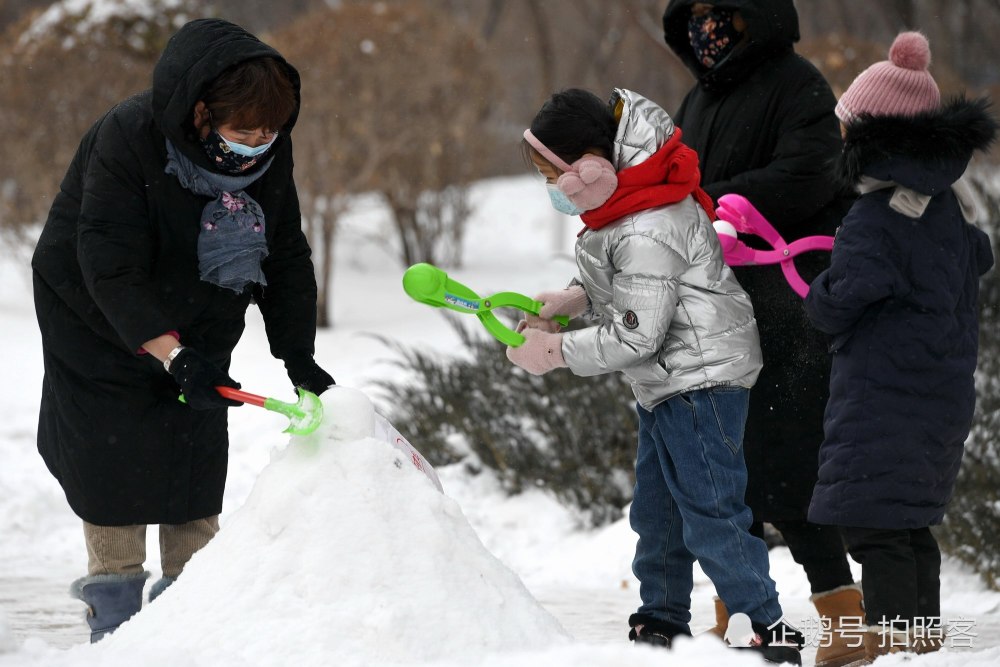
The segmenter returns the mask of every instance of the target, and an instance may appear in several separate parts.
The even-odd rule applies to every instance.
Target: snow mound
[[[315,434],[292,438],[288,446],[275,452],[244,505],[231,516],[215,539],[192,559],[176,583],[111,636],[91,649],[113,664],[121,657],[147,665],[362,665],[457,660],[490,653],[558,645],[567,636],[556,620],[533,599],[518,577],[485,549],[456,502],[439,492],[432,482],[391,444],[373,437],[374,408],[360,391],[338,387],[323,395],[325,419]]]

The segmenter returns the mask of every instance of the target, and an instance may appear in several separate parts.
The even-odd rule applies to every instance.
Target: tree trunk
[[[434,263],[433,252],[421,252],[421,233],[417,221],[417,211],[414,205],[404,203],[388,197],[390,207],[400,243],[401,258],[405,266],[409,267],[415,263],[420,262]]]
[[[555,92],[555,60],[547,18],[543,8],[543,4],[534,0],[527,0],[528,7],[530,12],[538,45],[539,69],[541,73],[540,81],[542,97],[543,100]]]
[[[330,296],[333,292],[332,280],[335,251],[336,229],[338,216],[335,212],[327,211],[321,218],[320,232],[321,246],[322,251],[319,269],[318,284],[317,319],[318,328],[332,328],[332,305]]]

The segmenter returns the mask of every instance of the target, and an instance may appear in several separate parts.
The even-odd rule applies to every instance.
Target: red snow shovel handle
[[[220,395],[228,399],[260,407],[284,415],[290,419],[290,426],[284,431],[297,435],[307,435],[315,431],[322,421],[323,417],[323,408],[322,403],[316,395],[301,388],[295,388],[300,399],[295,403],[287,403],[274,398],[265,397],[242,391],[235,388],[223,386],[214,387]]]
[[[265,407],[266,397],[239,390],[231,387],[221,386],[216,386],[216,390],[224,397],[228,399],[242,402],[261,407]]]

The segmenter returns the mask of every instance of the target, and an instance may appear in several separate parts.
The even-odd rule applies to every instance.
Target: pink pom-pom
[[[565,172],[558,180],[558,186],[566,195],[571,196],[579,193],[585,189],[586,185],[580,174],[573,172]]]
[[[931,62],[931,57],[929,43],[925,36],[918,32],[905,32],[898,35],[891,46],[889,53],[889,58],[896,66],[917,71],[926,70]]]
[[[602,175],[603,171],[600,165],[594,160],[587,160],[580,165],[579,172],[582,181],[586,184],[590,184],[595,182]]]

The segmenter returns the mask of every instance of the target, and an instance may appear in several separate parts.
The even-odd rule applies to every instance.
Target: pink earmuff
[[[606,202],[616,190],[618,182],[616,171],[608,159],[588,153],[570,165],[556,155],[534,136],[528,128],[523,134],[526,141],[546,159],[563,172],[558,179],[556,185],[568,197],[571,202],[584,211],[596,209]]]

